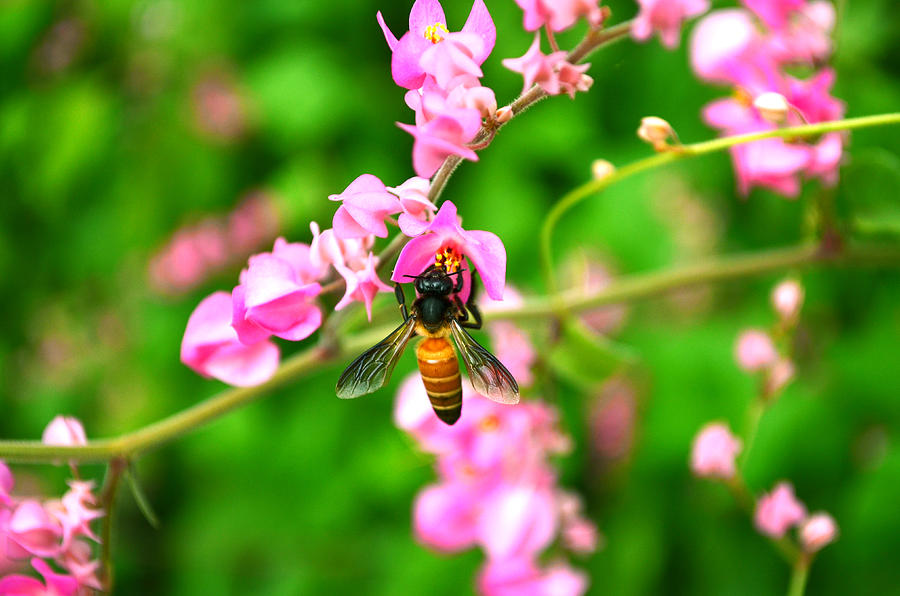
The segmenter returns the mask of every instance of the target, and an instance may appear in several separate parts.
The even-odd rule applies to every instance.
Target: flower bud
[[[494,115],[495,119],[498,123],[505,123],[509,121],[513,116],[513,109],[509,106],[503,106],[496,111]]]
[[[641,119],[641,124],[636,134],[643,140],[651,144],[656,151],[664,151],[668,146],[667,140],[674,135],[674,131],[668,122],[658,117],[645,117]]]
[[[87,444],[87,438],[82,424],[77,418],[65,416],[56,416],[48,425],[45,429],[42,436],[42,442],[47,445],[64,446],[75,446]]]
[[[770,367],[765,384],[765,391],[768,396],[773,396],[782,390],[793,378],[795,373],[795,369],[793,363],[788,358],[780,358]]]
[[[592,162],[591,167],[591,171],[592,175],[595,180],[601,180],[606,178],[615,172],[615,166],[609,161],[602,159],[597,159]]]
[[[703,427],[694,440],[691,457],[691,468],[695,475],[702,477],[716,477],[726,479],[732,478],[735,473],[735,459],[742,447],[741,441],[734,436],[726,425],[722,423],[710,423]]]
[[[773,538],[781,538],[789,528],[802,522],[806,515],[805,507],[795,497],[792,485],[786,482],[780,482],[771,493],[760,498],[758,502],[754,518],[758,531]]]
[[[763,119],[775,124],[785,123],[790,107],[784,96],[775,92],[765,92],[756,97],[753,104]]]
[[[837,535],[837,526],[833,518],[827,513],[821,512],[812,515],[804,522],[800,529],[800,538],[804,549],[808,552],[814,552],[819,550],[828,544],[834,541]]]
[[[735,348],[735,357],[739,366],[746,371],[757,371],[768,367],[774,364],[777,358],[777,353],[770,337],[762,331],[752,329],[742,332],[737,341]]]
[[[792,321],[797,315],[802,305],[804,297],[804,292],[803,288],[797,280],[789,279],[781,282],[774,288],[771,297],[772,303],[775,310],[784,321]]]

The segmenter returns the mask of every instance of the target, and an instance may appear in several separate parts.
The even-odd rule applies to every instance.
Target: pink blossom
[[[321,325],[322,312],[312,299],[321,292],[321,286],[314,280],[320,276],[319,268],[311,261],[310,246],[300,243],[288,243],[282,238],[278,238],[272,253],[264,253],[252,256],[249,260],[249,267],[241,273],[241,282],[233,291],[233,313],[232,324],[241,342],[251,344],[262,341],[271,335],[294,341],[305,339]]]
[[[462,264],[467,257],[479,272],[487,293],[493,300],[502,300],[505,283],[506,263],[506,252],[501,239],[491,232],[474,230],[468,231],[462,228],[458,220],[456,206],[450,201],[445,201],[441,206],[433,221],[417,230],[419,234],[407,243],[400,253],[391,280],[399,282],[409,281],[404,275],[419,275],[434,262],[435,256],[450,248]]]
[[[216,378],[230,384],[238,386],[249,386],[261,384],[270,378],[278,368],[279,356],[278,347],[269,341],[262,340],[250,345],[242,343],[232,325],[232,298],[227,292],[216,292],[201,301],[188,320],[181,347],[181,361],[202,375]]]
[[[433,77],[438,86],[448,91],[458,85],[474,86],[483,75],[477,58],[483,53],[484,42],[480,36],[475,34],[461,32],[446,34],[440,43],[433,44],[424,51],[420,58],[420,64],[425,73]]]
[[[72,539],[78,536],[85,536],[99,543],[99,539],[90,528],[90,523],[104,515],[103,509],[99,508],[98,498],[93,494],[93,482],[69,481],[70,490],[65,493],[59,503],[62,507],[50,509],[62,526],[63,532],[63,548],[68,549]]]
[[[834,5],[826,0],[821,0],[808,3],[792,15],[785,27],[771,31],[766,41],[768,52],[777,62],[787,64],[815,64],[827,58],[832,53],[833,45],[831,37],[836,18]]]
[[[488,557],[493,560],[502,560],[523,557],[533,557],[546,548],[556,534],[559,526],[558,511],[554,497],[548,487],[508,485],[495,492],[484,505],[479,521],[478,532],[480,542]]]
[[[553,32],[562,31],[572,26],[582,16],[586,17],[591,27],[599,27],[605,19],[605,13],[598,5],[598,0],[515,0],[524,13],[523,18],[523,27],[528,31],[534,31],[548,25]]]
[[[354,301],[360,301],[364,303],[369,322],[371,319],[372,302],[377,292],[390,292],[394,289],[385,283],[378,277],[376,269],[379,260],[370,252],[363,268],[356,270],[351,269],[341,264],[335,264],[335,268],[344,279],[346,284],[345,294],[335,307],[336,311],[341,310]]]
[[[398,40],[388,28],[380,12],[377,13],[377,19],[384,33],[388,45],[392,52],[392,77],[397,84],[408,89],[416,89],[422,86],[426,74],[420,62],[423,54],[431,47],[442,42],[450,32],[447,26],[442,6],[438,0],[416,0],[411,10],[409,20],[409,31]],[[474,62],[477,66],[481,65],[493,49],[496,37],[496,29],[483,0],[475,0],[462,32],[475,35],[481,39],[481,47],[479,52],[472,56]]]
[[[200,129],[206,134],[223,141],[232,141],[240,137],[247,128],[247,117],[245,103],[235,83],[227,76],[221,73],[211,73],[204,76],[194,84],[191,94],[195,121]]]
[[[47,445],[68,446],[87,445],[87,438],[82,424],[77,418],[68,416],[56,416],[48,425],[45,429],[42,436],[42,442]]]
[[[407,180],[397,187],[387,187],[387,190],[397,196],[401,204],[403,211],[397,219],[401,230],[408,235],[404,230],[408,228],[407,222],[412,221],[414,226],[416,221],[426,221],[433,215],[437,208],[427,196],[430,189],[430,180],[417,176]]]
[[[628,456],[633,444],[636,413],[636,396],[635,387],[624,377],[613,377],[604,382],[591,413],[590,423],[592,443],[596,454],[604,459],[615,460]]]
[[[836,539],[838,531],[837,525],[833,517],[823,511],[812,515],[804,521],[800,529],[800,538],[804,549],[808,552],[816,552]]]
[[[586,576],[563,563],[557,562],[542,570],[531,559],[522,558],[510,561],[488,561],[479,575],[478,583],[479,591],[486,596],[580,596],[587,591],[588,581]]]
[[[368,236],[363,238],[343,239],[339,238],[332,228],[321,231],[316,222],[311,222],[310,227],[313,237],[310,247],[309,260],[312,265],[324,271],[330,266],[341,265],[348,268],[357,269],[364,267],[374,243],[374,236]]]
[[[709,8],[709,0],[636,0],[641,7],[632,27],[632,36],[636,39],[642,41],[648,40],[654,32],[658,33],[663,44],[670,49],[678,47],[683,21],[706,12]]]
[[[781,538],[789,528],[798,524],[806,517],[806,510],[802,503],[795,498],[792,486],[786,482],[779,482],[771,493],[760,498],[757,504],[755,515],[755,523],[760,532],[774,538]]]
[[[330,200],[343,202],[334,215],[333,222],[335,233],[340,239],[360,238],[372,235],[384,238],[388,235],[385,218],[402,210],[402,206],[396,196],[388,192],[384,184],[375,175],[363,174],[358,177],[340,194],[329,195]]]
[[[786,26],[790,15],[802,9],[806,5],[806,0],[742,0],[742,3],[755,14],[769,27],[773,29],[779,29]]]
[[[3,460],[0,460],[0,506],[11,506],[15,503],[10,496],[10,494],[13,489],[15,481],[12,473]]]
[[[475,137],[481,126],[481,118],[479,112],[473,109],[453,109],[443,113],[421,126],[414,126],[398,123],[399,127],[414,136],[413,155],[413,164],[416,174],[423,177],[430,177],[435,173],[447,157],[453,154],[472,161],[478,161],[476,153],[466,145]]]
[[[522,74],[524,79],[523,93],[529,89],[532,85],[537,84],[549,94],[559,94],[559,77],[556,69],[559,64],[565,61],[566,53],[561,51],[552,53],[548,55],[543,54],[540,49],[540,34],[536,33],[533,42],[524,55],[518,58],[510,58],[502,60],[502,64],[508,69]]]
[[[62,566],[69,572],[79,585],[96,590],[102,590],[103,586],[99,579],[98,574],[100,567],[100,561],[94,558],[89,544],[82,540],[74,540],[69,547],[63,554]]]
[[[7,536],[16,545],[31,554],[41,557],[56,557],[63,549],[62,541],[63,535],[63,529],[60,523],[50,515],[41,503],[33,499],[26,499],[16,507],[7,523]]]
[[[414,529],[417,539],[427,545],[442,551],[453,552],[475,546],[477,538],[477,523],[480,510],[477,498],[473,496],[467,487],[457,483],[443,483],[427,487],[417,494],[414,506]]]
[[[752,329],[742,332],[739,336],[735,346],[735,357],[739,366],[746,371],[757,371],[771,366],[776,360],[778,355],[769,335],[759,330]]]
[[[703,427],[694,440],[691,457],[691,468],[696,476],[729,479],[735,475],[735,459],[742,447],[741,441],[733,435],[727,425],[720,423],[710,423]]]
[[[793,279],[788,279],[779,283],[773,290],[771,296],[772,305],[775,310],[782,319],[789,321],[795,319],[798,314],[802,304],[804,295],[803,288],[797,280]]]
[[[44,560],[34,557],[31,561],[32,566],[42,575],[44,582],[28,576],[13,575],[0,579],[0,594],[7,596],[74,596],[79,588],[78,582],[72,577],[54,572]]]
[[[562,541],[565,547],[574,553],[583,554],[587,554],[595,552],[598,546],[599,538],[596,525],[584,518],[579,518],[563,524],[562,535]]]
[[[276,235],[279,225],[279,215],[273,199],[267,192],[257,191],[250,194],[243,200],[227,218],[226,231],[227,245],[234,255],[240,255],[242,260],[247,253],[255,249],[263,243],[269,241]]]
[[[750,54],[759,55],[760,46],[762,39],[751,17],[746,11],[739,9],[725,9],[714,11],[699,21],[692,31],[690,41],[690,57],[693,70],[699,77],[712,82],[733,83],[744,77],[740,74],[750,60]]]

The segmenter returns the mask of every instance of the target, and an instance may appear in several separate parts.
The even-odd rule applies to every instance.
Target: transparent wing
[[[336,393],[338,397],[344,399],[355,398],[375,391],[387,383],[398,359],[413,333],[415,328],[415,317],[409,317],[406,321],[379,343],[367,350],[353,361],[340,376],[336,386]]]
[[[514,404],[519,402],[519,390],[517,382],[513,376],[500,361],[468,334],[465,329],[461,327],[458,321],[451,321],[451,333],[455,342],[458,347],[470,379],[476,392],[494,401],[505,404]]]

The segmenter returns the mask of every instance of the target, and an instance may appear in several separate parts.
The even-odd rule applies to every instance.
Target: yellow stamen
[[[496,430],[499,428],[500,424],[499,418],[495,415],[488,415],[480,420],[478,426],[481,431],[487,432],[491,432]]]
[[[442,34],[449,34],[449,31],[443,23],[437,22],[425,28],[424,33],[425,38],[435,44],[443,40],[444,38]]]
[[[462,255],[457,252],[451,247],[447,247],[435,254],[435,266],[444,269],[446,273],[451,274],[455,272],[459,269],[462,258]]]

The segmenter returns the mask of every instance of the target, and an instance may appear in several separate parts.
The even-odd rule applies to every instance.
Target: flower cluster
[[[253,193],[225,218],[208,218],[197,224],[179,229],[161,250],[151,258],[148,272],[151,285],[156,291],[166,294],[180,294],[197,286],[206,280],[210,275],[244,259],[252,251],[276,235],[279,224],[278,215],[270,197],[263,193]]]
[[[806,552],[815,552],[836,539],[838,530],[836,523],[830,515],[822,511],[808,516],[806,508],[795,496],[793,488],[790,483],[780,481],[770,493],[763,495],[757,502],[754,520],[757,529],[764,535],[777,539],[781,538],[793,527],[797,527],[800,543]]]
[[[803,288],[795,279],[787,279],[778,284],[773,290],[771,297],[773,308],[780,319],[772,334],[759,329],[749,329],[742,332],[737,339],[735,346],[735,360],[742,369],[749,372],[760,372],[764,375],[763,394],[766,399],[773,397],[793,378],[795,370],[793,362],[788,355],[779,354],[772,335],[785,336],[791,332],[796,322],[803,299]]]
[[[494,48],[496,29],[483,0],[475,0],[466,22],[460,31],[451,32],[447,25],[442,6],[438,0],[416,0],[409,15],[409,30],[398,39],[387,26],[379,11],[377,18],[392,54],[391,69],[393,80],[400,86],[408,90],[405,97],[407,105],[415,112],[415,125],[398,124],[414,137],[413,164],[417,175],[430,177],[448,156],[455,155],[475,161],[478,157],[467,144],[473,140],[481,127],[482,118],[493,119],[497,108],[494,92],[479,82],[483,74],[480,67]]]
[[[421,379],[414,374],[402,384],[395,406],[395,420],[398,426],[410,434],[424,451],[437,455],[436,467],[440,481],[420,491],[414,506],[414,531],[421,542],[440,551],[453,552],[477,546],[488,556],[479,578],[479,591],[489,595],[524,593],[567,595],[581,594],[587,589],[587,578],[560,559],[543,566],[538,564],[538,556],[557,539],[564,548],[577,553],[593,552],[598,540],[596,527],[582,515],[580,500],[574,495],[560,489],[548,457],[568,451],[571,441],[558,430],[556,410],[538,401],[523,402],[514,407],[500,405],[474,393],[464,381],[462,418],[452,427],[440,422],[432,413]]]
[[[692,67],[698,77],[709,82],[728,85],[735,89],[734,97],[713,101],[703,109],[703,118],[708,124],[728,135],[770,130],[785,124],[817,123],[841,118],[844,111],[844,105],[829,94],[835,78],[833,69],[820,66],[832,50],[830,35],[835,19],[833,4],[825,1],[744,0],[745,9],[728,9],[715,11],[704,18],[693,31],[690,47]],[[800,176],[820,179],[827,185],[835,184],[844,141],[841,133],[828,133],[812,144],[775,138],[733,146],[731,151],[740,192],[746,195],[753,186],[763,186],[788,197],[798,196],[800,189]],[[803,80],[787,74],[789,69],[798,66],[815,69],[815,73]]]
[[[654,33],[658,34],[664,46],[670,49],[676,48],[679,44],[681,33],[681,27],[686,19],[705,13],[709,8],[709,0],[637,0],[640,7],[639,13],[635,19],[632,29],[632,35],[636,40],[644,41],[650,38]]]
[[[14,476],[4,462],[0,460],[0,574],[10,573],[0,578],[0,594],[28,596],[71,596],[89,589],[99,590],[103,587],[98,577],[99,561],[94,559],[91,541],[100,542],[91,528],[92,522],[105,514],[98,506],[92,481],[69,480],[69,490],[59,499],[40,500],[33,497],[18,497],[11,495],[15,485]],[[51,445],[82,445],[86,443],[85,432],[80,422],[76,418],[58,416],[48,425],[43,435],[43,443]],[[28,563],[42,576],[43,581],[22,573]],[[51,563],[62,569],[62,573],[55,570]]]

